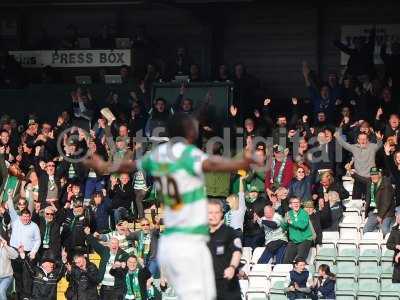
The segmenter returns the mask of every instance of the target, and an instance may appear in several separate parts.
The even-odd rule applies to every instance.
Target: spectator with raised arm
[[[31,221],[31,212],[27,209],[22,210],[19,217],[15,209],[10,194],[7,204],[11,220],[11,227],[12,229],[10,242],[10,246],[16,249],[23,246],[25,252],[31,259],[35,259],[36,255],[39,250],[41,243],[40,231],[37,225]],[[16,285],[16,291],[18,299],[29,298],[31,289],[32,281],[30,277],[26,273],[23,268],[23,262],[17,259],[12,261],[12,263]]]
[[[100,291],[100,300],[116,299],[120,299],[122,297],[123,293],[122,289],[123,285],[122,281],[117,278],[113,277],[110,273],[112,266],[117,262],[123,262],[125,263],[129,255],[119,247],[119,241],[115,238],[111,238],[107,247],[99,243],[90,233],[90,228],[86,227],[84,230],[88,244],[100,255],[100,259],[99,270],[97,278],[98,284],[99,282],[101,286]]]
[[[83,253],[78,253],[73,256],[73,264],[66,264],[67,271],[66,278],[69,283],[69,286],[66,291],[65,294],[67,300],[98,300],[98,293],[97,289],[98,281],[98,269],[95,264],[91,262],[85,257]]]
[[[23,246],[18,249],[19,251],[20,257],[23,261],[25,270],[33,280],[31,297],[28,299],[35,300],[57,300],[57,284],[62,278],[66,274],[67,253],[63,250],[61,257],[63,261],[60,262],[55,258],[53,254],[49,253],[41,258],[40,262],[40,266],[36,265],[27,255],[26,257]]]
[[[362,132],[358,133],[357,144],[350,144],[344,140],[341,134],[337,131],[334,135],[338,143],[345,149],[353,154],[354,165],[355,171],[361,177],[357,177],[354,184],[353,193],[353,199],[361,199],[362,194],[366,194],[367,190],[364,183],[369,177],[371,168],[376,166],[375,159],[376,153],[382,145],[383,136],[379,132],[375,133],[378,140],[377,144],[369,142],[368,134]]]
[[[305,82],[307,88],[312,102],[313,111],[316,116],[320,112],[324,112],[328,118],[328,120],[333,120],[334,118],[335,105],[336,99],[333,99],[330,93],[330,88],[328,84],[323,84],[318,87],[316,87],[311,78],[311,71],[307,63],[303,61],[303,74]]]
[[[376,33],[376,28],[372,28],[369,35],[367,44],[361,37],[355,38],[355,48],[351,48],[339,41],[334,41],[334,45],[346,54],[350,56],[347,63],[347,68],[346,73],[357,77],[368,76],[372,77],[375,71],[374,66],[374,52]]]

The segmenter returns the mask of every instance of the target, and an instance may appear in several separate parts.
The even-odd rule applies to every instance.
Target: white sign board
[[[374,55],[374,64],[384,64],[380,57],[381,46],[386,42],[387,48],[387,53],[391,53],[391,44],[394,42],[400,42],[400,24],[386,24],[382,25],[376,25],[376,35]],[[341,31],[341,42],[351,48],[354,48],[354,43],[356,39],[361,39],[367,42],[373,25],[372,24],[368,25],[348,25],[342,26]],[[349,56],[341,51],[341,65],[347,65],[347,63]]]
[[[116,49],[114,50],[49,50],[27,51],[9,51],[9,54],[14,56],[17,61],[20,62],[23,67],[28,68],[41,68],[47,66],[58,68],[79,67],[114,67],[124,65],[131,65],[131,50],[122,50]]]

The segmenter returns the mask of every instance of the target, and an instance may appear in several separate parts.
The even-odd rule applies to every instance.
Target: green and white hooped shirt
[[[162,198],[165,208],[164,222],[166,228],[163,234],[164,236],[180,234],[196,236],[208,238],[207,199],[202,164],[204,160],[209,157],[195,146],[179,142],[174,144],[168,143],[163,144],[144,156],[138,163],[138,168],[143,170],[154,177],[154,183],[158,193]]]

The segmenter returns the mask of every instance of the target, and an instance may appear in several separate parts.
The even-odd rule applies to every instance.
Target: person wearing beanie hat
[[[64,250],[62,253],[62,261],[63,262],[59,263],[52,252],[46,253],[41,260],[40,265],[41,266],[37,266],[29,257],[25,255],[24,248],[20,247],[18,250],[21,258],[24,263],[24,268],[29,275],[32,279],[32,290],[31,295],[29,299],[34,300],[56,300],[57,296],[57,284],[66,273],[67,254]]]
[[[365,211],[365,217],[367,221],[364,227],[364,233],[374,231],[380,228],[382,231],[384,236],[390,232],[391,226],[393,221],[395,205],[394,199],[394,190],[390,178],[382,175],[382,170],[376,167],[372,167],[370,170],[370,178],[365,180],[365,179],[354,171],[349,169],[350,174],[356,179],[365,183],[367,187]]]
[[[389,237],[387,241],[387,249],[395,251],[394,252],[393,259],[394,265],[392,281],[394,283],[400,283],[400,207],[397,207],[395,211],[396,217],[396,222],[391,231]]]

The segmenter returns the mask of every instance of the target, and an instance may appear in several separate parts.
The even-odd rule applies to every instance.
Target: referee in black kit
[[[241,294],[239,282],[237,275],[238,267],[240,263],[242,248],[242,244],[237,231],[230,227],[225,225],[223,221],[223,205],[221,201],[217,200],[210,200],[208,206],[208,219],[210,230],[210,240],[208,244],[213,259],[213,263],[216,283],[217,296],[217,300],[241,300]]]

